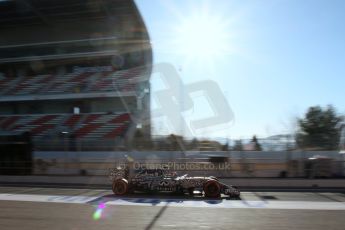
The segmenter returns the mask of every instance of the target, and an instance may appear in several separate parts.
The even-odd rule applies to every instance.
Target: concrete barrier
[[[235,185],[239,187],[250,188],[292,188],[290,189],[299,188],[334,188],[345,189],[345,179],[293,179],[289,178],[279,179],[266,178],[268,179],[260,178],[220,178],[221,181],[227,184]],[[13,184],[14,185],[31,185],[29,184],[44,185],[78,187],[82,186],[87,187],[94,187],[111,188],[111,183],[107,177],[103,176],[0,176],[0,184],[5,185]]]

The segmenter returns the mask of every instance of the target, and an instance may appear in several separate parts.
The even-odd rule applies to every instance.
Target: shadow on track
[[[101,203],[106,203],[112,201],[121,200],[127,202],[135,203],[140,204],[150,204],[153,206],[155,206],[162,202],[169,204],[170,203],[182,203],[186,201],[197,201],[204,202],[210,204],[217,204],[221,203],[225,200],[241,200],[241,198],[231,198],[227,197],[213,198],[207,198],[201,195],[196,194],[193,196],[177,195],[165,194],[153,195],[141,193],[137,193],[133,194],[129,194],[125,196],[117,196],[113,194],[104,195],[88,202],[87,203],[91,205],[98,205]]]
[[[169,204],[168,202],[166,205],[162,207],[159,211],[154,217],[151,221],[146,227],[145,230],[149,230],[152,229],[152,228],[156,222],[162,215],[168,207],[168,203]]]

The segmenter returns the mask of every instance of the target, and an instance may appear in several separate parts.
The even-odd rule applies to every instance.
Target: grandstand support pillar
[[[76,154],[78,169],[78,173],[81,174],[82,170],[81,168],[80,155],[78,150],[77,149],[75,154]]]
[[[62,132],[63,138],[63,143],[64,147],[63,145],[64,153],[64,171],[66,174],[68,166],[68,164],[67,166],[68,162],[68,155],[69,145],[68,132]]]
[[[149,89],[144,89],[137,97],[137,105],[136,107],[137,113],[139,116],[141,118],[136,120],[139,121],[140,121],[141,128],[146,136],[149,137],[151,132],[150,128],[147,128],[149,123],[150,123],[149,117],[150,109],[150,104],[149,106],[150,100],[150,93]],[[139,123],[137,122],[136,122],[137,124]]]
[[[286,173],[281,174],[281,176],[290,177],[291,172],[292,170],[290,169],[291,165],[290,163],[292,158],[291,155],[291,150],[287,148],[286,151],[286,158],[285,163],[286,161],[285,169],[286,167]]]

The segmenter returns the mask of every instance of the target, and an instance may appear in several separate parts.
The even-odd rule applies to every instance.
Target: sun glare
[[[186,18],[181,22],[179,26],[176,30],[176,51],[183,55],[190,60],[195,60],[203,62],[208,62],[213,61],[226,53],[229,48],[229,43],[230,37],[226,29],[226,25],[223,21],[216,17],[206,14],[196,15],[190,18]]]

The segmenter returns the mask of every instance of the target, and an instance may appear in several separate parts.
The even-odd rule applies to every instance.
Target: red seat
[[[123,134],[124,134],[125,129],[126,131],[126,126],[124,125],[125,126],[121,126],[117,128],[116,128],[112,131],[108,133],[103,136],[105,138],[114,138]]]
[[[57,117],[57,115],[47,115],[43,116],[29,123],[32,125],[39,125],[47,122]]]
[[[19,120],[20,117],[18,116],[10,116],[12,117],[8,117],[5,121],[2,122],[1,127],[1,128],[6,129],[13,124],[18,120]]]
[[[68,126],[72,128],[77,124],[81,117],[81,115],[75,114],[71,116],[64,122],[64,125]]]
[[[79,129],[74,133],[76,137],[80,138],[85,136],[89,134],[91,132],[95,130],[101,126],[101,124],[88,124]]]
[[[32,130],[29,131],[35,135],[38,135],[50,129],[53,129],[55,126],[52,124],[44,124],[42,125],[37,127],[32,129]]]
[[[118,116],[110,121],[108,122],[111,123],[123,123],[129,121],[130,117],[131,116],[127,113],[123,114],[122,114]]]

